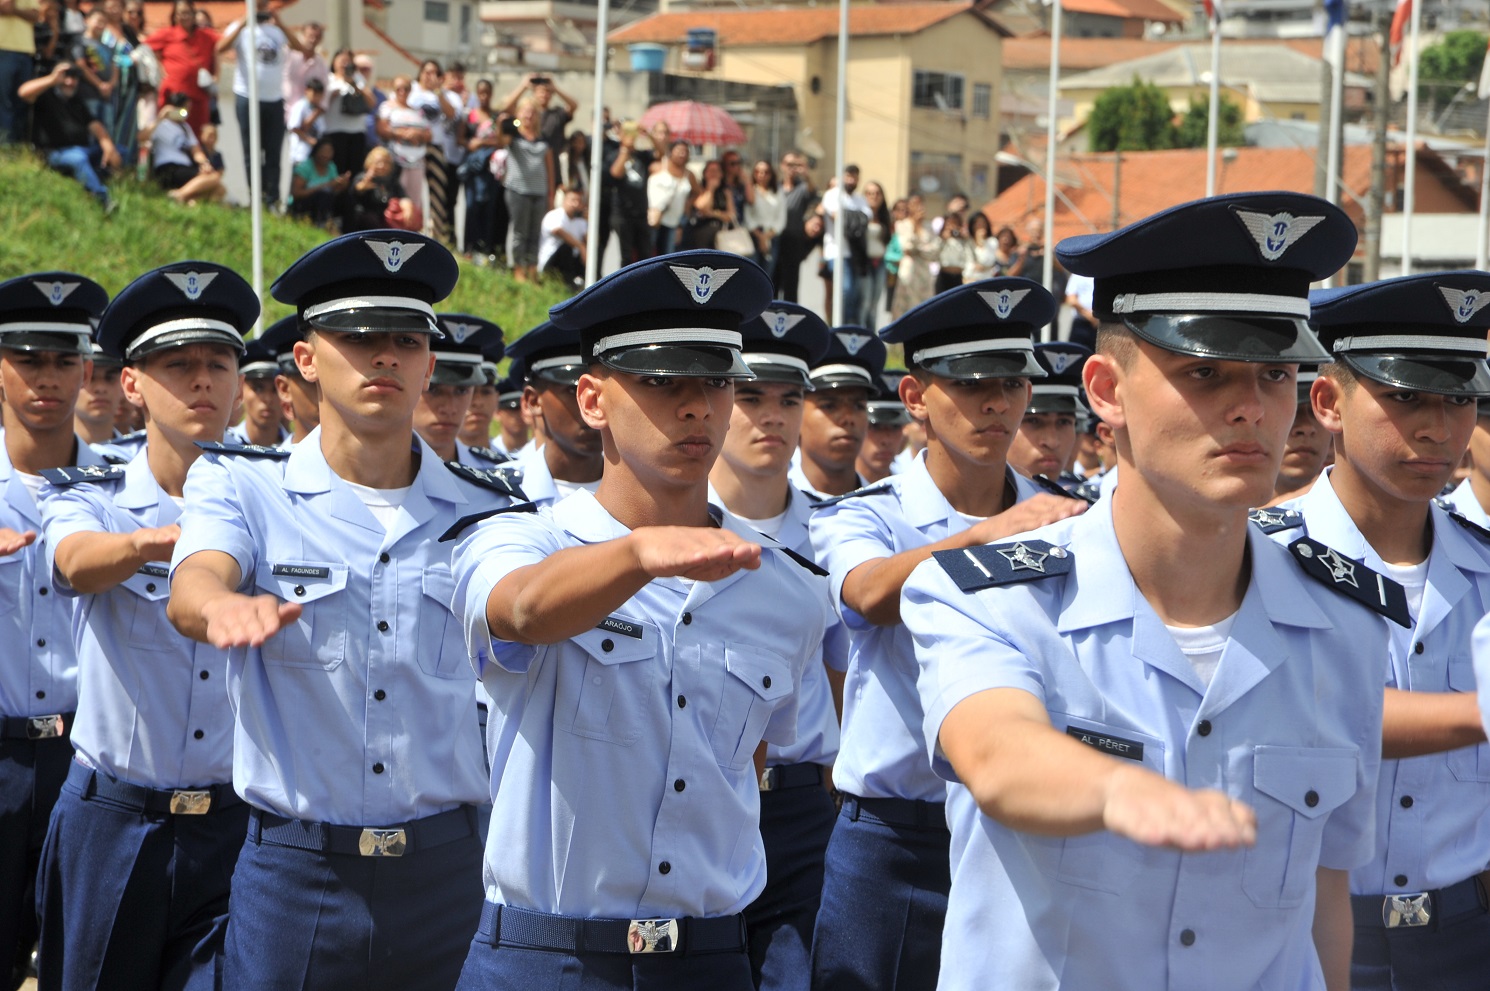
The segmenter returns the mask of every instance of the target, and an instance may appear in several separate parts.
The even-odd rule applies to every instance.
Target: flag
[[[1490,45],[1487,45],[1487,53],[1483,63],[1477,94],[1480,99],[1490,99]]]
[[[1339,27],[1344,27],[1347,20],[1346,0],[1324,0],[1324,7],[1327,19],[1327,31]]]
[[[1412,14],[1413,0],[1398,0],[1391,24],[1389,35],[1389,46],[1393,53],[1393,65],[1399,64],[1401,57],[1403,39]]]
[[[1202,0],[1205,11],[1208,19],[1214,21],[1219,21],[1224,15],[1223,4],[1223,0]]]

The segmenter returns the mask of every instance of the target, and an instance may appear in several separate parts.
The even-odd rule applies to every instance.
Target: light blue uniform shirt
[[[1482,744],[1431,755],[1382,762],[1376,814],[1376,847],[1373,861],[1351,873],[1351,889],[1354,894],[1378,895],[1438,889],[1461,881],[1490,867],[1490,745]],[[1470,651],[1474,626],[1490,609],[1490,546],[1435,506],[1430,509],[1433,537],[1422,600],[1411,631],[1379,617],[1391,638],[1389,668],[1383,671],[1386,687],[1429,692],[1476,691],[1475,671]],[[1285,545],[1306,534],[1381,573],[1384,561],[1363,537],[1334,491],[1328,469],[1306,494],[1279,507],[1304,514],[1305,527],[1278,531],[1272,537]],[[1406,878],[1406,884],[1394,883],[1398,875]]]
[[[0,431],[0,526],[20,532],[36,531],[37,540],[15,554],[0,556],[0,642],[7,645],[11,654],[0,667],[0,715],[25,717],[74,712],[78,704],[78,668],[71,627],[73,600],[55,593],[52,586],[41,510],[11,462]],[[79,467],[108,467],[99,453],[79,438],[75,440]]]
[[[98,453],[111,455],[116,458],[121,458],[126,462],[131,460],[143,450],[146,440],[146,431],[142,429],[126,434],[121,434],[116,431],[115,436],[107,442],[91,445]]]
[[[215,550],[232,555],[244,575],[240,591],[303,605],[304,614],[258,647],[229,651],[229,690],[236,707],[234,789],[253,806],[290,817],[353,826],[390,825],[485,801],[484,770],[469,668],[461,630],[449,607],[455,589],[449,562],[455,542],[437,543],[438,537],[462,516],[508,505],[509,498],[456,477],[417,436],[419,467],[391,530],[385,531],[353,490],[327,466],[316,429],[284,459],[207,453],[193,464],[185,486],[186,506],[172,569],[198,551]]]
[[[846,499],[816,511],[809,527],[818,562],[830,572],[832,601],[850,638],[840,748],[833,779],[838,790],[859,797],[945,801],[945,784],[932,770],[926,757],[922,710],[916,688],[916,663],[911,635],[904,625],[874,626],[842,602],[842,586],[847,575],[863,563],[934,543],[968,529],[973,524],[955,511],[929,475],[923,452],[907,471],[876,483],[887,491]],[[1006,469],[1007,483],[1014,486],[1016,502],[1045,491],[1011,469]]]
[[[1466,478],[1450,493],[1444,499],[1452,509],[1483,528],[1490,529],[1490,516],[1480,503],[1471,486],[1471,480]]]
[[[521,472],[521,486],[525,495],[540,508],[549,506],[560,498],[558,490],[541,448],[523,448],[524,452],[515,457],[513,466]]]
[[[165,562],[151,562],[118,586],[102,594],[77,596],[72,632],[79,659],[80,698],[71,743],[87,763],[110,776],[147,787],[173,790],[231,782],[233,721],[227,686],[227,652],[180,636],[165,616],[170,587]],[[158,486],[143,453],[122,470],[122,479],[49,487],[43,491],[48,565],[58,594],[75,595],[55,571],[54,550],[66,537],[79,533],[125,533],[176,523],[181,514],[176,502]]]
[[[590,917],[722,916],[740,912],[762,892],[766,876],[753,755],[761,739],[781,745],[793,743],[802,670],[815,659],[828,618],[826,583],[726,512],[720,525],[765,547],[759,570],[740,570],[716,583],[655,578],[594,630],[556,644],[533,646],[492,640],[485,616],[490,591],[507,575],[568,547],[605,542],[631,533],[584,490],[538,514],[506,513],[484,521],[466,536],[456,553],[457,602],[472,657],[493,702],[489,715],[493,811],[483,871],[488,900],[545,912]]]
[[[948,781],[952,884],[945,926],[939,989],[1101,990],[1322,991],[1324,983],[1312,935],[1316,868],[1352,869],[1371,858],[1382,717],[1380,673],[1387,637],[1377,615],[1305,575],[1286,551],[1257,531],[1248,535],[1251,578],[1210,686],[1206,687],[1133,581],[1113,531],[1110,499],[1082,514],[1024,536],[1069,549],[1070,574],[965,593],[935,559],[919,565],[905,585],[902,614],[915,637],[927,740],[936,741],[948,712],[967,697],[992,688],[1021,688],[1042,702],[1056,731],[1084,731],[1186,787],[1217,789],[1253,807],[1259,820],[1256,846],[1245,850],[1191,854],[1140,845],[1106,831],[1065,838],[1020,833],[984,816],[939,749],[926,752]]]

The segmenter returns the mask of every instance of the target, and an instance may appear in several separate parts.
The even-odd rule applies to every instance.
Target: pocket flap
[[[790,694],[793,688],[792,667],[787,659],[773,652],[751,645],[735,643],[726,643],[726,664],[728,672],[738,679],[764,700],[772,701]]]
[[[612,615],[595,628],[573,638],[574,642],[600,663],[608,665],[652,658],[656,653],[656,630],[650,625]]]
[[[1254,785],[1256,790],[1277,800],[1306,818],[1317,818],[1334,810],[1350,799],[1357,790],[1356,773],[1360,754],[1353,748],[1297,748],[1258,746],[1254,754]]]
[[[256,583],[259,588],[288,602],[305,603],[318,600],[346,588],[349,570],[345,564],[325,562],[283,561],[261,567],[256,570]]]
[[[1451,690],[1458,692],[1473,692],[1477,690],[1477,681],[1473,661],[1469,655],[1462,654],[1450,655],[1448,663],[1448,683]]]
[[[452,611],[453,600],[455,592],[455,582],[452,573],[448,567],[442,565],[425,568],[422,578],[422,584],[424,595],[436,601],[448,611]]]
[[[170,593],[169,567],[163,563],[150,562],[141,568],[122,583],[125,588],[137,595],[148,600],[155,601],[167,598]]]

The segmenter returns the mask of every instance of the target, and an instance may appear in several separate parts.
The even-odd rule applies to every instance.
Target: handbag
[[[163,70],[160,62],[152,49],[142,42],[132,49],[130,55],[133,60],[136,74],[142,85],[159,90],[163,77]]]
[[[714,246],[717,250],[729,252],[748,257],[753,257],[756,253],[756,246],[754,240],[748,231],[737,225],[731,224],[718,231],[715,237]]]
[[[368,113],[371,109],[366,98],[362,92],[357,90],[353,90],[343,94],[340,98],[340,112],[345,115],[350,116],[362,115]]]

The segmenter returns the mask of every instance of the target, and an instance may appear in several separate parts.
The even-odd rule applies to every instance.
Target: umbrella
[[[674,101],[654,105],[646,111],[640,122],[642,128],[650,130],[658,121],[668,124],[673,140],[683,140],[695,145],[739,145],[745,142],[744,131],[728,112],[718,107],[693,101]]]

